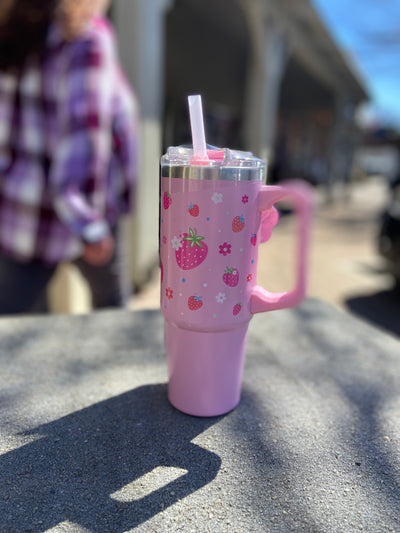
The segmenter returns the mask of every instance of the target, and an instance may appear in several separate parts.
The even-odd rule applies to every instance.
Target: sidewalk
[[[373,294],[391,289],[392,279],[382,271],[383,264],[376,251],[376,236],[378,229],[378,217],[386,202],[386,194],[385,181],[380,178],[371,178],[364,182],[352,184],[347,191],[347,200],[341,199],[344,195],[337,191],[333,203],[327,206],[321,190],[316,192],[316,207],[313,225],[308,296],[326,301],[341,309],[348,309],[346,301],[355,296]],[[281,217],[280,223],[274,230],[271,240],[265,245],[260,246],[259,257],[258,283],[271,291],[289,290],[293,282],[293,258],[295,240],[294,235],[295,227],[293,217]],[[159,307],[159,272],[155,271],[152,280],[133,298],[130,309],[153,309]]]

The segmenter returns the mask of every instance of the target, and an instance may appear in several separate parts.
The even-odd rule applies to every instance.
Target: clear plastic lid
[[[242,181],[264,181],[265,177],[265,161],[255,157],[249,152],[207,146],[207,150],[208,160],[201,160],[194,158],[193,147],[183,146],[169,147],[166,154],[162,156],[161,161],[162,173],[163,177],[173,177],[191,179],[216,179]]]

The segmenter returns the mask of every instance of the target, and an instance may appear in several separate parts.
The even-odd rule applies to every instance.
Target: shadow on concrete
[[[166,400],[166,385],[148,385],[96,404],[55,421],[41,426],[28,433],[37,440],[0,456],[0,532],[5,533],[19,531],[43,532],[66,520],[94,532],[122,532],[135,527],[212,481],[217,474],[221,463],[220,457],[192,443],[193,439],[221,418],[196,418],[187,416],[175,410]],[[181,469],[179,477],[160,487],[154,481],[143,483],[138,479],[158,467]],[[131,485],[125,493],[120,490],[136,481],[138,486]],[[114,493],[121,491],[124,496],[116,498]]]
[[[242,390],[241,400],[239,405],[229,418],[229,424],[235,442],[245,442],[247,447],[246,454],[250,462],[246,464],[248,478],[253,479],[261,479],[265,480],[262,486],[258,485],[256,490],[252,490],[251,484],[246,496],[258,521],[263,524],[264,531],[306,531],[310,533],[321,533],[304,497],[299,497],[298,491],[293,483],[293,464],[288,458],[288,451],[282,448],[282,441],[278,439],[273,413],[269,411],[265,404],[262,407],[262,399],[248,387],[244,386]],[[278,517],[279,523],[274,522]],[[271,523],[275,524],[271,530]],[[256,421],[261,421],[257,426]]]
[[[312,319],[302,323],[305,334],[311,337],[318,353],[324,355],[323,366],[316,365],[314,370],[306,368],[303,375],[301,370],[297,369],[297,377],[309,380],[310,385],[317,388],[319,383],[328,376],[348,401],[354,416],[347,422],[340,422],[340,438],[346,446],[347,454],[353,459],[352,464],[348,461],[345,467],[348,472],[349,467],[359,472],[363,479],[369,479],[371,491],[378,499],[381,494],[397,523],[400,517],[400,478],[396,445],[385,435],[382,417],[386,405],[398,396],[399,384],[398,375],[390,364],[390,358],[386,359],[385,351],[379,352],[377,347],[371,347],[367,353],[370,360],[372,355],[376,367],[374,374],[365,373],[351,354],[355,346],[349,345],[347,340],[334,333],[332,337],[327,337],[318,326],[318,309],[311,313],[306,309],[299,308],[294,311],[299,317]],[[369,337],[365,336],[359,337],[359,348],[364,343],[372,346],[373,334]],[[348,327],[344,313],[341,317],[342,324],[337,323],[338,331],[346,332]],[[373,525],[371,530],[378,530]],[[349,453],[352,447],[353,454]]]
[[[270,505],[270,516],[279,515],[279,523],[273,531],[349,531],[342,523],[333,530],[327,513],[327,527],[321,527],[320,519],[298,488],[311,483],[302,469],[308,460],[310,466],[309,471],[315,493],[320,494],[322,504],[331,506],[337,517],[349,515],[353,512],[354,506],[358,509],[360,524],[365,529],[370,519],[369,531],[378,531],[377,523],[371,523],[370,509],[382,510],[384,501],[387,523],[392,525],[400,518],[400,482],[396,444],[386,436],[382,418],[386,405],[399,395],[398,375],[385,360],[384,352],[378,352],[377,346],[367,351],[369,362],[377,360],[375,373],[369,375],[364,368],[360,367],[353,353],[357,345],[349,343],[349,327],[346,315],[327,308],[313,308],[306,303],[292,312],[302,329],[302,347],[312,346],[315,351],[315,358],[308,358],[305,365],[304,358],[292,359],[289,365],[285,360],[285,354],[275,361],[270,353],[271,364],[278,366],[280,374],[284,375],[287,383],[303,383],[303,394],[314,391],[309,397],[314,399],[325,392],[323,384],[327,384],[327,390],[346,398],[349,416],[335,419],[335,410],[329,414],[332,418],[320,421],[331,428],[337,425],[336,434],[331,446],[326,444],[315,445],[312,427],[306,428],[310,435],[309,446],[304,451],[299,443],[296,450],[296,432],[303,431],[301,424],[293,429],[292,451],[285,447],[286,439],[281,437],[278,423],[280,406],[273,397],[268,403],[264,395],[259,396],[244,386],[241,403],[230,419],[233,431],[244,438],[250,433],[248,457],[254,464],[254,470],[268,480],[262,490],[254,494],[254,509],[265,509]],[[357,492],[340,502],[328,492],[321,492],[321,488],[326,489],[328,478],[331,486],[335,484],[338,492],[346,479],[351,479]],[[368,344],[373,337],[362,336],[364,329],[361,325],[359,332],[359,345]],[[361,496],[364,490],[371,496],[370,507],[366,508]],[[336,330],[320,327],[330,322],[334,324],[337,317]],[[280,503],[275,503],[271,496],[273,491],[280,499]],[[279,510],[283,505],[286,512],[283,516]],[[269,522],[268,516],[265,520],[266,531]],[[300,407],[299,420],[303,419]],[[316,460],[322,454],[322,462]],[[250,411],[252,418],[245,416]],[[322,405],[326,401],[320,396]],[[325,478],[321,472],[326,471]]]
[[[382,328],[391,333],[400,337],[400,290],[395,289],[378,292],[374,294],[355,296],[346,300],[346,305],[352,313]]]

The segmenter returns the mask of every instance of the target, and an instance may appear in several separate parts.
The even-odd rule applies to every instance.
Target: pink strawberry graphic
[[[240,303],[238,303],[234,305],[233,310],[233,314],[234,316],[238,315],[241,310],[242,304]]]
[[[189,206],[188,211],[191,216],[196,217],[199,215],[199,206],[196,204],[191,203]]]
[[[232,222],[232,228],[233,232],[238,232],[242,231],[245,226],[245,219],[242,215],[235,217]]]
[[[181,242],[182,244],[175,252],[177,263],[180,268],[184,270],[190,270],[200,265],[205,260],[208,253],[208,247],[204,240],[204,236],[198,236],[196,229],[189,228],[189,233],[183,233]]]
[[[253,246],[256,246],[257,240],[256,232],[255,234],[254,232],[251,236],[251,237],[250,241]]]
[[[201,308],[203,304],[202,299],[202,297],[196,294],[191,296],[188,299],[188,305],[189,309],[193,311]]]
[[[164,209],[168,209],[170,206],[172,202],[172,198],[169,192],[164,192],[163,201],[163,203]]]
[[[237,269],[235,268],[229,268],[228,266],[223,275],[223,280],[225,284],[231,287],[235,287],[238,285],[239,279],[239,273]]]

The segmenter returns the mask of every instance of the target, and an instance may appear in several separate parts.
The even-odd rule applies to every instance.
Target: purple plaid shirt
[[[55,25],[50,28],[45,55],[40,64],[31,62],[18,80],[12,75],[0,73],[0,252],[21,261],[38,259],[50,264],[78,257],[81,253],[83,242],[93,242],[107,235],[121,214],[130,211],[131,198],[136,176],[137,148],[137,130],[135,101],[121,70],[116,53],[115,40],[111,27],[105,19],[97,18],[92,20],[83,34],[76,41],[66,42]]]

